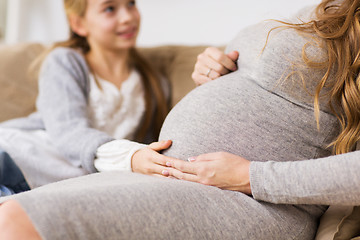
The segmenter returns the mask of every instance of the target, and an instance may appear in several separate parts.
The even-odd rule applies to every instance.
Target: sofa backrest
[[[35,110],[35,101],[37,94],[37,79],[29,74],[27,70],[32,60],[36,58],[45,48],[45,47],[39,44],[17,44],[19,45],[5,46],[1,46],[0,51],[0,121],[2,121],[13,118],[27,115]]]
[[[47,49],[44,45],[33,43],[25,43],[27,44],[5,45],[0,45],[0,122],[13,118],[25,116],[35,111],[35,102],[37,94],[37,77],[32,74],[28,71],[30,65],[36,57]],[[172,96],[171,103],[174,105],[195,86],[191,78],[191,74],[198,54],[205,50],[206,46],[161,46],[150,48],[140,48],[139,50],[159,72],[163,74],[166,78],[170,80],[172,88]]]

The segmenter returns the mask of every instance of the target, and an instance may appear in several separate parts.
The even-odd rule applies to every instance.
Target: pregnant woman
[[[354,101],[359,95],[357,74],[359,70],[358,32],[360,1],[346,0],[336,4],[332,1],[323,1],[317,8],[315,17],[311,9],[304,9],[302,19],[316,19],[308,23],[290,21],[298,24],[286,24],[273,21],[261,23],[244,29],[227,47],[227,52],[235,50],[241,53],[238,62],[239,70],[202,85],[191,92],[170,112],[163,125],[160,136],[162,140],[172,139],[173,145],[163,154],[172,157],[173,161],[159,162],[158,173],[190,181],[143,175],[134,173],[112,172],[100,173],[48,185],[14,196],[0,208],[0,230],[13,237],[20,231],[12,230],[21,227],[36,239],[298,239],[313,239],[316,231],[318,219],[327,208],[322,205],[344,200],[346,204],[360,204],[359,195],[352,187],[358,183],[359,177],[353,171],[358,169],[357,152],[350,153],[359,137],[358,101]],[[346,171],[340,180],[324,169],[340,166]],[[285,177],[273,175],[275,166],[284,170]],[[257,199],[285,203],[277,204],[264,202]],[[321,166],[312,167],[309,163],[320,162]],[[208,69],[204,69],[203,75],[209,75]],[[200,178],[210,172],[210,177]],[[337,156],[330,156],[333,150]]]

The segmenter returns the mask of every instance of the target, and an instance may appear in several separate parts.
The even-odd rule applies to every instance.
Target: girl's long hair
[[[162,88],[159,75],[150,65],[138,52],[134,47],[130,51],[130,60],[129,64],[137,69],[140,73],[145,91],[145,112],[144,117],[136,133],[136,140],[140,142],[144,140],[150,127],[153,126],[152,132],[154,137],[157,138],[159,134],[162,124],[169,110],[168,102],[164,94],[163,88]],[[80,50],[85,54],[91,50],[86,38],[78,35],[70,29],[70,36],[68,40],[56,43],[39,57],[31,66],[32,69],[37,69],[48,53],[58,47],[66,47]],[[87,0],[64,0],[64,5],[67,17],[71,15],[84,16],[86,11],[87,4]],[[153,111],[155,105],[155,113]]]
[[[326,70],[324,76],[320,79],[315,91],[314,104],[315,114],[318,124],[320,111],[319,103],[320,93],[326,86],[330,86],[330,90],[327,94],[330,107],[337,117],[341,127],[340,132],[334,141],[330,144],[333,148],[335,154],[345,153],[354,150],[356,143],[360,138],[360,74],[359,76],[360,65],[360,0],[324,0],[316,7],[315,14],[315,19],[308,22],[296,24],[279,21],[287,26],[294,29],[302,33],[314,35],[322,42],[327,53],[327,59],[324,63],[319,63],[308,58],[305,53],[306,44],[303,48],[302,58],[308,67],[313,68],[323,68]],[[335,81],[329,79],[330,74],[334,74]]]

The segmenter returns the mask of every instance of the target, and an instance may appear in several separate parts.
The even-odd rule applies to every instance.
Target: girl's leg
[[[5,195],[10,195],[13,193],[17,193],[25,191],[30,190],[30,189],[21,171],[9,155],[8,153],[0,149],[0,185],[5,186],[4,190],[6,190],[7,191],[2,191],[0,192],[0,196]]]
[[[14,200],[9,200],[0,205],[0,233],[1,239],[14,240],[28,239],[31,240],[41,240],[40,236],[34,227],[30,219],[26,213],[18,202]]]

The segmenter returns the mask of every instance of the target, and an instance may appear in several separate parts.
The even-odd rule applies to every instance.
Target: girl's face
[[[137,36],[139,31],[140,21],[140,15],[136,6],[135,1],[131,0],[87,0],[87,7],[85,15],[83,18],[79,19],[80,32],[75,30],[79,35],[86,37],[91,48],[98,47],[114,50],[119,50],[128,49],[135,46]]]

